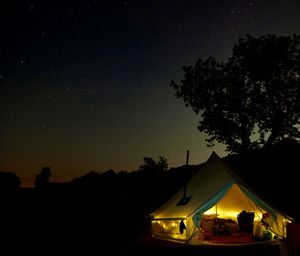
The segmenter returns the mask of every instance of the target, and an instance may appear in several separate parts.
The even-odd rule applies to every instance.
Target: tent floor
[[[278,240],[262,241],[258,242],[253,239],[252,234],[239,232],[240,233],[233,233],[230,235],[206,235],[203,245],[200,240],[199,243],[192,244],[195,246],[201,246],[201,245],[207,246],[212,245],[210,246],[218,245],[222,246],[223,245],[236,245],[243,246],[241,245],[250,246],[261,246],[278,245]],[[145,234],[138,237],[137,238],[134,244],[141,246],[162,246],[166,245],[167,247],[171,246],[172,247],[180,247],[186,245],[185,243],[178,243],[174,241],[165,239],[157,238],[152,237],[150,234]]]
[[[246,233],[233,233],[230,235],[211,235],[205,236],[205,240],[211,242],[211,243],[230,244],[245,244],[254,243],[255,241],[252,236],[252,234]]]

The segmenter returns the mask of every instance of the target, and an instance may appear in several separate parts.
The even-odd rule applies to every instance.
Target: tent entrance
[[[233,184],[224,197],[215,205],[201,215],[201,221],[196,235],[196,239],[204,241],[208,241],[218,243],[237,243],[235,244],[250,243],[261,241],[271,240],[276,236],[262,221],[262,216],[266,212],[243,193],[238,184]]]
[[[216,211],[215,213],[209,213],[213,211],[209,211],[202,215],[200,226],[192,239],[200,242],[205,241],[213,243],[230,244],[244,244],[273,240],[277,236],[260,220],[254,220],[254,212],[248,212],[244,211],[240,212],[237,216],[229,218],[228,214],[220,214]]]
[[[251,225],[248,229],[242,230],[237,221],[230,218],[222,218],[216,214],[204,214],[201,221],[200,225],[200,229],[198,231],[198,238],[196,235],[196,240],[208,241],[215,243],[232,243],[236,244],[243,243],[252,243],[256,241],[253,238],[253,220]]]

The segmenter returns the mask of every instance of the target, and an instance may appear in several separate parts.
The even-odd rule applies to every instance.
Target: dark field
[[[249,246],[228,247],[218,246],[193,247],[162,241],[149,237],[149,223],[144,216],[141,208],[128,205],[117,204],[107,201],[103,202],[87,199],[67,200],[63,197],[36,194],[34,190],[27,190],[13,200],[3,201],[1,212],[1,240],[0,255],[99,255],[186,255],[246,255],[271,255],[280,255],[279,245]]]

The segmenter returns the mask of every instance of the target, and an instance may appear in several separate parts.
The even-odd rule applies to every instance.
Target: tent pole
[[[186,166],[190,165],[189,164],[189,150],[187,150],[186,159]]]
[[[217,211],[217,202],[215,206],[216,210],[216,217],[215,221],[216,227],[216,234],[218,234],[218,219],[217,214],[218,216]]]
[[[186,166],[188,166],[189,162],[189,150],[187,150],[186,159]],[[185,182],[184,187],[184,193],[183,198],[186,198],[187,182]]]

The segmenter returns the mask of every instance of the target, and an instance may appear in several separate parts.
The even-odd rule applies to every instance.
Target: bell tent
[[[286,237],[286,223],[293,221],[290,217],[272,207],[264,201],[243,182],[215,152],[210,157],[197,173],[188,181],[186,185],[164,204],[150,215],[151,216],[152,236],[160,239],[189,244],[195,244],[211,242],[232,243],[248,243],[258,241],[270,240],[277,237]]]

